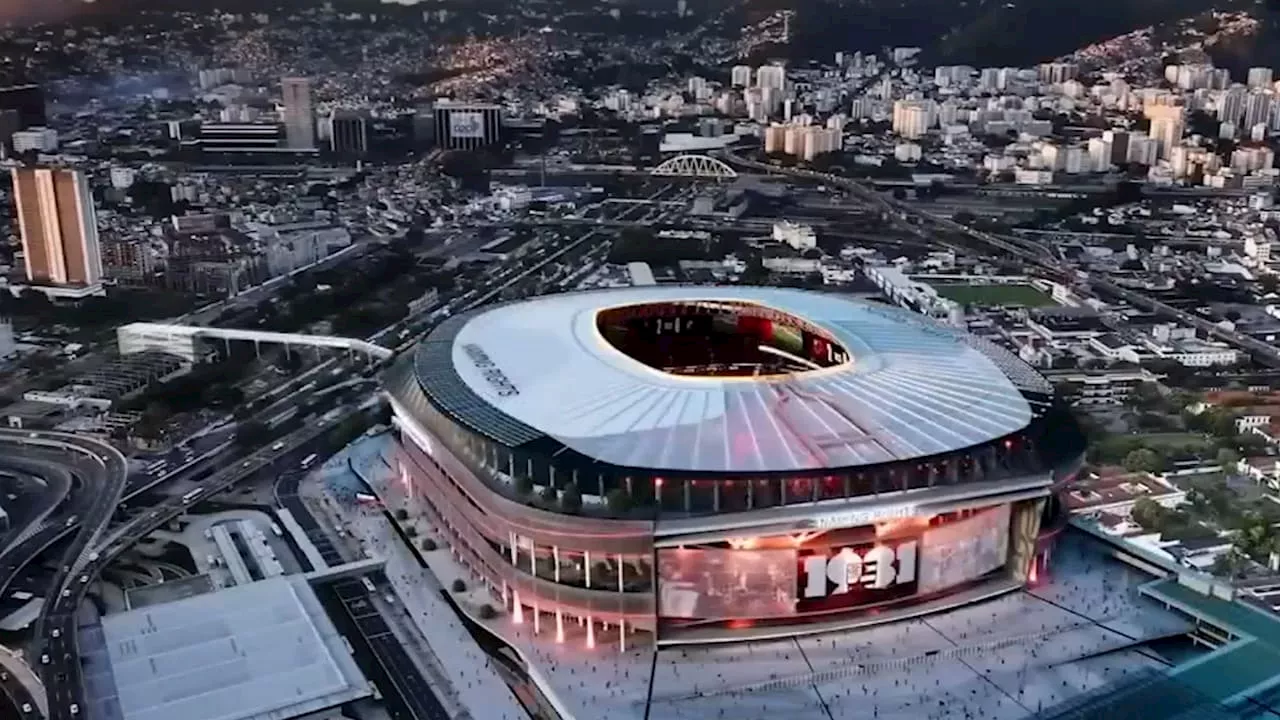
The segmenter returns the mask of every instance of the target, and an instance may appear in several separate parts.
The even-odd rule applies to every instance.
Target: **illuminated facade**
[[[633,288],[549,297],[486,309],[447,320],[384,378],[401,438],[399,469],[417,504],[434,519],[457,558],[490,588],[517,620],[563,638],[565,622],[587,623],[589,642],[597,642],[597,625],[624,646],[634,630],[659,643],[704,642],[805,633],[866,622],[875,608],[927,607],[962,589],[1008,590],[1024,585],[1047,554],[1046,537],[1061,525],[1055,494],[1074,474],[1084,451],[1079,431],[1044,379],[1006,352],[893,309],[831,296],[768,288]]]

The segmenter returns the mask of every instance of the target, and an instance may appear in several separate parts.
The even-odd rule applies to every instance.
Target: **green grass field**
[[[990,285],[938,285],[934,287],[941,297],[966,305],[1040,307],[1056,305],[1049,295],[1029,285],[1008,285],[992,284]]]

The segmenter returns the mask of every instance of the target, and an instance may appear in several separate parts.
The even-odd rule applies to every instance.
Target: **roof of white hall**
[[[1004,349],[911,312],[846,296],[765,287],[645,287],[551,295],[485,309],[447,321],[420,346],[414,360],[419,382],[434,402],[468,425],[512,446],[546,435],[591,458],[623,467],[714,472],[784,471],[870,465],[936,455],[985,443],[1026,428],[1033,416],[1027,396],[1053,391],[1041,375]],[[621,305],[672,302],[750,302],[800,317],[830,334],[850,352],[853,361],[842,366],[768,378],[679,377],[646,366],[612,347],[597,330],[597,312]]]
[[[104,617],[103,634],[117,691],[118,716],[128,720],[267,720],[312,713],[369,695],[369,686],[304,576],[283,576]]]

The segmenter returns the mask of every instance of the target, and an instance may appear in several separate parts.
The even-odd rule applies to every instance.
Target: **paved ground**
[[[338,514],[346,527],[369,552],[387,558],[386,575],[397,600],[397,604],[425,640],[420,659],[426,667],[424,674],[442,676],[442,694],[451,699],[459,710],[465,708],[475,720],[520,720],[528,716],[485,654],[475,643],[451,608],[440,595],[441,585],[430,573],[421,567],[380,510],[334,499],[361,484],[359,478],[346,463],[349,458],[360,472],[386,487],[396,486],[396,476],[381,457],[393,447],[386,436],[360,440],[329,462],[319,474],[320,483],[304,484],[304,488],[326,488],[330,499],[324,506],[328,512]]]

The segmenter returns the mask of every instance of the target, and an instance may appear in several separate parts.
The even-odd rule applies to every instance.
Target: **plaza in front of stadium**
[[[1063,536],[1067,517],[1058,499],[1081,466],[1085,444],[1074,422],[1040,375],[1002,348],[900,309],[844,297],[781,289],[674,287],[571,293],[487,308],[446,320],[385,377],[398,434],[383,478],[368,481],[382,498],[428,518],[448,554],[431,562],[438,575],[468,575],[488,601],[462,608],[506,643],[543,702],[563,717],[660,718],[755,717],[1025,717],[1102,687],[1148,687],[1175,660],[1150,651],[1147,643],[1185,635],[1193,623],[1162,594],[1145,591],[1153,576],[1122,565],[1089,541]],[[1196,691],[1178,704],[1198,708],[1208,696]]]

